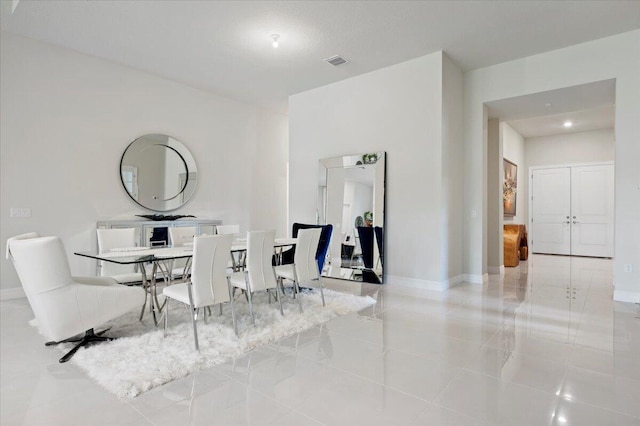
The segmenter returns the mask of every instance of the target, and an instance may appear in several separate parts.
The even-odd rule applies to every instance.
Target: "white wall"
[[[465,73],[465,123],[464,128],[465,152],[465,215],[470,215],[471,210],[479,212],[478,220],[466,221],[464,247],[464,269],[471,274],[484,274],[487,270],[486,261],[483,257],[483,250],[486,245],[487,202],[484,196],[487,145],[484,133],[486,126],[485,102],[487,102],[615,78],[616,82],[616,101],[615,130],[616,150],[615,159],[616,169],[615,240],[614,279],[616,300],[640,301],[640,236],[640,169],[637,163],[640,156],[640,145],[637,141],[640,133],[640,75],[640,29],[621,34]],[[624,264],[633,264],[633,272],[624,272]]]
[[[95,245],[95,224],[97,220],[146,213],[129,198],[122,187],[119,175],[119,162],[123,151],[132,140],[144,134],[163,133],[174,136],[183,142],[195,156],[199,174],[197,190],[190,202],[174,214],[193,214],[202,218],[221,219],[227,223],[239,223],[244,231],[250,227],[277,228],[281,235],[286,234],[286,170],[288,135],[287,117],[201,91],[139,71],[65,49],[2,32],[0,55],[0,101],[1,213],[2,267],[0,285],[3,290],[19,287],[19,281],[8,261],[4,260],[6,238],[29,230],[62,237],[68,252],[93,249]],[[73,274],[91,274],[95,272],[91,263],[76,256],[69,255]],[[10,207],[31,207],[32,218],[9,218]]]
[[[500,131],[502,143],[502,157],[517,165],[517,183],[518,187],[516,193],[516,215],[512,217],[508,216],[503,216],[503,223],[522,224],[526,224],[527,217],[526,202],[527,195],[525,183],[528,177],[528,170],[526,166],[525,153],[525,139],[515,130],[505,122],[500,122]],[[500,184],[502,185],[504,174],[503,164],[500,160],[499,164],[501,172],[500,175]]]
[[[440,288],[458,280],[461,269],[462,146],[461,142],[462,114],[462,72],[440,52],[291,96],[289,102],[290,132],[290,174],[291,190],[290,220],[312,222],[315,218],[318,161],[322,158],[376,151],[387,151],[385,275],[390,283]],[[443,84],[449,88],[443,95]]]
[[[487,142],[488,146],[487,153],[487,231],[487,261],[489,273],[500,273],[503,265],[503,239],[500,230],[503,229],[503,166],[502,162],[503,154],[503,146],[500,129],[500,122],[498,118],[488,119],[487,128]]]
[[[525,138],[525,155],[527,166],[540,166],[607,161],[613,161],[615,157],[615,150],[614,129],[601,129],[592,131],[529,138]]]
[[[442,277],[449,279],[460,276],[463,272],[462,265],[463,233],[462,223],[463,219],[464,193],[463,189],[464,179],[463,160],[464,162],[463,143],[463,72],[443,53],[442,58],[442,158],[443,203],[442,216],[442,253],[446,253],[446,257],[442,257]]]

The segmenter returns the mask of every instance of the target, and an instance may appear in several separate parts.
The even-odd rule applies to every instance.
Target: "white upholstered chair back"
[[[92,327],[79,326],[74,333],[68,334],[68,325],[77,321],[77,310],[82,308],[81,300],[71,303],[71,298],[65,300],[65,291],[52,291],[70,286],[73,282],[66,253],[61,240],[57,237],[45,237],[21,239],[17,237],[8,241],[10,254],[26,295],[32,308],[39,326],[46,336],[55,340],[59,340],[70,337],[76,333],[82,332]]]
[[[192,226],[185,227],[180,226],[176,227],[171,227],[167,229],[169,230],[170,244],[174,247],[178,247],[188,245],[194,243],[194,238],[196,235],[196,227]]]
[[[218,225],[217,224],[216,229],[217,234],[221,235],[234,234],[239,234],[240,232],[240,226],[238,225]]]
[[[247,250],[246,271],[248,275],[250,287],[252,292],[264,290],[277,287],[276,279],[274,273],[272,263],[272,259],[274,248],[275,230],[270,231],[254,231],[248,232],[247,241]]]
[[[130,248],[136,246],[136,242],[135,228],[111,228],[109,229],[97,229],[98,249],[99,253],[106,253],[113,249],[122,248]],[[100,269],[100,276],[114,276],[135,273],[135,265],[122,265],[111,262],[99,261]]]
[[[234,235],[222,235],[204,236],[199,236],[194,239],[194,248],[191,275],[193,302],[195,307],[207,306],[230,301],[226,270]]]
[[[310,228],[308,229],[300,229],[298,232],[294,262],[296,270],[297,280],[301,283],[319,279],[318,264],[316,260],[316,254],[322,229],[320,228]]]
[[[10,250],[10,243],[13,241],[29,239],[35,238],[39,238],[40,236],[38,233],[34,232],[30,232],[28,233],[22,234],[7,239],[6,246],[6,259],[8,259],[15,265],[13,258],[11,255]]]

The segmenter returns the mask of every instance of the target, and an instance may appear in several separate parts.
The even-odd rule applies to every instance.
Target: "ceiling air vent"
[[[347,60],[342,57],[338,55],[325,59],[323,60],[334,66],[338,66],[344,64],[348,62],[348,60]]]

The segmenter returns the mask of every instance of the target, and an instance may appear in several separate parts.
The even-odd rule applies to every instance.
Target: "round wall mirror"
[[[150,134],[141,137],[133,141],[124,152],[120,164],[120,174],[123,185],[129,196],[137,203],[143,207],[154,211],[163,212],[174,210],[184,205],[191,197],[195,191],[197,180],[197,171],[194,158],[184,144],[170,136],[159,134]]]

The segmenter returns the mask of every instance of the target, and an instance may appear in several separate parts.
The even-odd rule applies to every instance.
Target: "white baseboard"
[[[4,289],[0,290],[0,299],[1,301],[8,300],[17,299],[26,297],[22,287],[15,287],[17,288]]]
[[[636,303],[640,303],[640,292],[630,291],[618,290],[614,290],[614,295],[613,297],[614,301],[627,302]]]
[[[500,276],[504,276],[505,272],[505,268],[504,265],[500,265],[502,266],[488,266],[488,273],[491,274],[499,274]]]
[[[482,284],[488,282],[488,273],[486,273],[481,275],[479,274],[463,274],[463,278],[464,282],[467,282],[475,284]]]
[[[459,275],[441,282],[431,280],[427,280],[397,276],[385,275],[385,281],[386,285],[395,286],[399,286],[422,289],[441,291],[443,291],[455,285],[463,282],[463,275]]]

